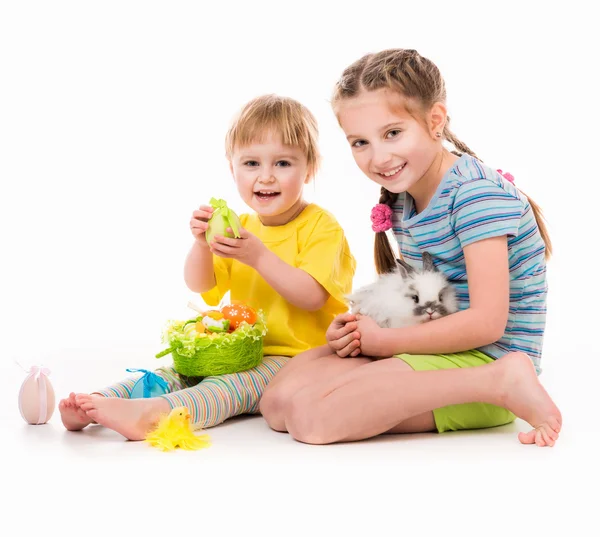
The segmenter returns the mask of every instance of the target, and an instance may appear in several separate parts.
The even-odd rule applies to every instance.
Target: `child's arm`
[[[208,226],[208,222],[214,209],[210,206],[204,205],[194,211],[190,220],[190,229],[195,239],[194,243],[187,256],[184,267],[184,279],[186,284],[191,291],[200,293],[208,291],[216,286],[214,271],[213,257],[209,246],[206,241],[205,234]]]
[[[186,258],[184,269],[184,280],[189,289],[194,292],[201,293],[208,291],[214,288],[216,284],[214,273],[214,269],[213,256],[209,246],[196,240],[192,246]]]
[[[464,252],[469,284],[470,308],[431,322],[403,328],[387,329],[379,328],[371,318],[362,318],[357,321],[360,340],[360,352],[365,355],[387,357],[398,353],[421,354],[452,353],[477,348],[494,342],[501,338],[505,330],[509,312],[509,275],[507,237],[501,236],[472,243],[464,248]],[[356,333],[353,332],[336,341],[329,343],[341,356],[356,355]]]
[[[315,311],[323,307],[329,297],[329,293],[315,279],[302,269],[295,268],[284,261],[271,251],[255,236],[242,228],[239,239],[231,239],[216,235],[211,246],[212,252],[221,257],[236,259],[255,269],[272,288],[285,299],[298,308],[309,311]]]
[[[293,267],[282,260],[275,254],[265,248],[253,266],[261,275],[266,282],[280,295],[293,305],[307,311],[315,311],[321,309],[329,298],[329,294],[322,285],[304,270]]]

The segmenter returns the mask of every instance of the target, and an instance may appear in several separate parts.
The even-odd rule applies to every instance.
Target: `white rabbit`
[[[350,311],[371,317],[382,328],[397,328],[427,322],[458,311],[455,289],[434,265],[431,254],[423,252],[423,269],[418,271],[402,260],[398,260],[398,267],[394,272],[382,275],[373,283],[365,286],[346,297],[351,306]]]

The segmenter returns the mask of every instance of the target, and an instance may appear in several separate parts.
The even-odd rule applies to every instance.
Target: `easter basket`
[[[252,313],[252,318],[245,320],[228,321],[218,310],[213,310],[186,321],[169,321],[163,331],[162,342],[170,346],[155,356],[159,358],[172,354],[174,368],[180,375],[203,377],[220,375],[244,371],[257,366],[263,360],[263,339],[267,332],[264,314],[261,310]]]

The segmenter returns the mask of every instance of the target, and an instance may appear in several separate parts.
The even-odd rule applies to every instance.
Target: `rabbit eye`
[[[412,298],[414,302],[418,304],[419,303],[419,299],[418,295],[414,295],[410,298]]]

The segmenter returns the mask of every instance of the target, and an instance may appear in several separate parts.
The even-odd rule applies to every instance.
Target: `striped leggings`
[[[161,396],[168,401],[171,407],[185,406],[189,409],[193,423],[205,428],[217,425],[229,418],[243,414],[254,414],[258,412],[260,399],[268,383],[290,358],[278,356],[265,356],[262,363],[254,368],[243,372],[211,377],[188,377],[180,375],[171,366],[158,368],[154,372],[168,383],[169,393]],[[130,398],[135,383],[142,375],[136,375],[94,393],[109,397]]]

